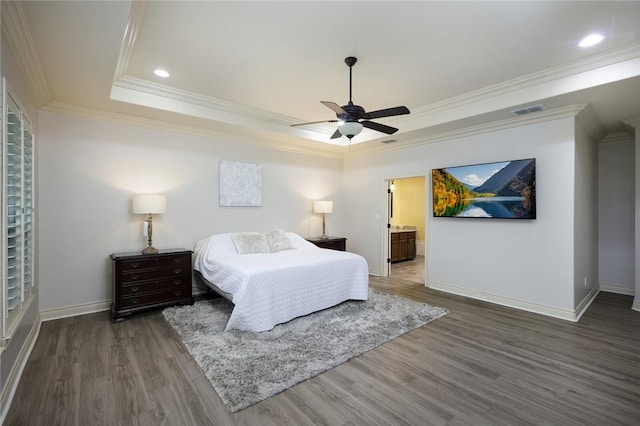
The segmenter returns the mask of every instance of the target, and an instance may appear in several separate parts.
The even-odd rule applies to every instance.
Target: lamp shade
[[[347,136],[349,139],[358,134],[362,131],[363,125],[356,121],[347,121],[338,125],[338,129],[343,136]]]
[[[333,211],[333,202],[331,201],[315,201],[313,207],[314,213],[332,213]]]
[[[140,195],[133,195],[132,210],[134,214],[157,214],[166,212],[166,196],[161,194],[138,194]]]

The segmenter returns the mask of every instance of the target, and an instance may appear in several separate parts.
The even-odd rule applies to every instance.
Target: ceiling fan
[[[409,109],[404,106],[400,106],[368,112],[361,106],[353,104],[352,99],[352,68],[357,61],[357,57],[346,57],[345,62],[349,68],[349,101],[347,105],[341,106],[333,102],[321,101],[321,103],[336,113],[337,119],[309,122],[291,125],[292,127],[320,123],[329,123],[338,122],[338,128],[330,139],[335,139],[345,135],[349,139],[360,133],[363,127],[391,135],[399,130],[393,127],[370,121],[372,119],[408,114],[410,113]]]

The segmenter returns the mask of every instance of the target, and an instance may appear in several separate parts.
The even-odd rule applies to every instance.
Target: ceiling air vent
[[[527,114],[537,112],[545,110],[544,109],[543,105],[539,104],[540,105],[536,105],[522,108],[512,111],[512,113],[519,116]]]
[[[381,143],[386,144],[397,142],[397,139],[389,139],[381,141]]]

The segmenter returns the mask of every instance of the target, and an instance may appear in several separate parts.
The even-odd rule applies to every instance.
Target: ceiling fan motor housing
[[[340,113],[336,114],[339,120],[344,121],[356,121],[361,119],[365,116],[365,111],[363,107],[351,103],[341,107],[344,113]]]

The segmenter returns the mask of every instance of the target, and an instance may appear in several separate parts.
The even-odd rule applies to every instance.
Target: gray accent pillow
[[[271,252],[275,252],[292,249],[294,248],[288,236],[285,231],[280,229],[278,229],[265,233],[266,240]]]
[[[270,253],[270,248],[267,242],[265,235],[257,232],[245,232],[243,233],[236,233],[231,236],[238,254]]]

